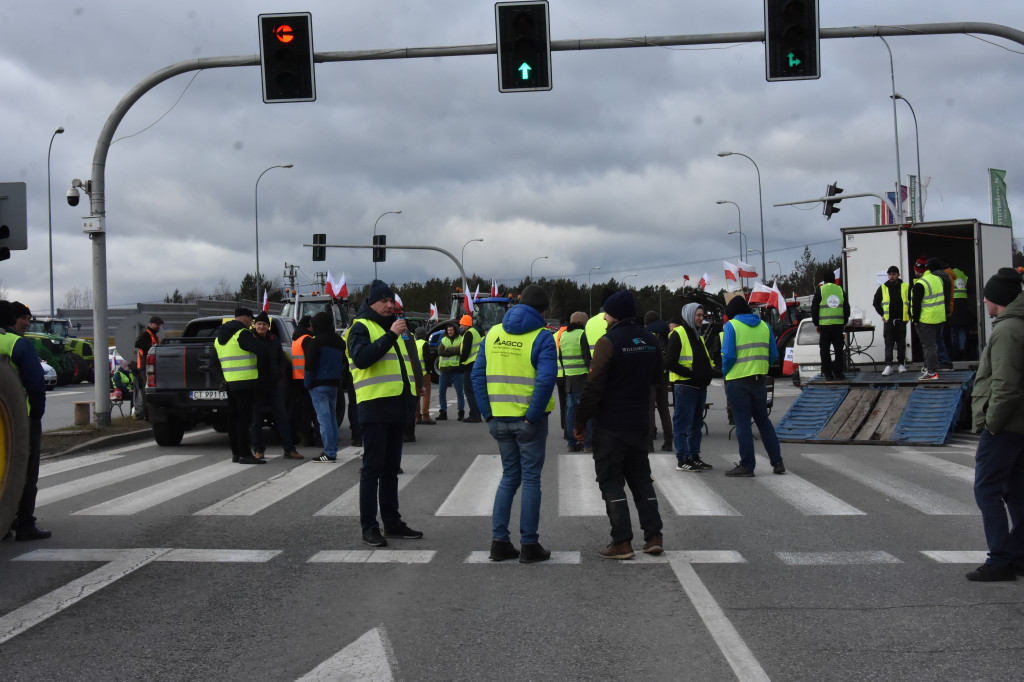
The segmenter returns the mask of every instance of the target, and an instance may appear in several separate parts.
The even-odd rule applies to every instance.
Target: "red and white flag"
[[[835,285],[836,284],[841,284],[841,268],[837,268],[834,272]]]
[[[703,291],[710,283],[710,278],[709,274],[705,272],[699,281],[697,286]]]
[[[471,296],[467,292],[464,296],[464,302],[463,307],[467,314],[472,314],[474,309],[473,301]]]
[[[742,261],[738,261],[739,276],[745,278],[755,278],[759,276],[754,266],[753,266]]]
[[[775,294],[775,307],[779,310],[780,317],[785,314],[788,307],[786,300],[778,286],[777,280],[773,285],[772,289]]]
[[[438,310],[435,304],[431,303],[430,306],[430,321],[439,321]]]
[[[394,299],[396,308],[401,309],[405,308],[404,307],[403,303],[398,293],[396,292],[395,291]]]
[[[790,377],[793,373],[794,348],[791,346],[786,348],[783,365],[783,374]]]
[[[339,280],[335,281],[333,284],[334,293],[332,295],[337,298],[341,298],[345,299],[349,297],[349,292],[347,286],[345,273],[343,272]]]
[[[333,285],[333,279],[331,274],[328,269],[326,276],[325,283],[325,291],[328,295],[335,296]]]
[[[736,265],[731,263],[727,261],[723,261],[723,264],[725,272],[725,278],[728,282],[730,280],[738,283],[739,275],[739,271]]]
[[[779,312],[780,316],[784,314],[787,308],[784,296],[779,290],[776,284],[771,288],[759,282],[755,282],[748,303],[763,303],[768,306],[777,308]]]
[[[263,298],[262,311],[265,312],[269,312],[269,305],[268,294],[265,289]]]
[[[492,279],[492,282],[490,294],[491,297],[499,297],[498,285],[496,284],[496,280]]]

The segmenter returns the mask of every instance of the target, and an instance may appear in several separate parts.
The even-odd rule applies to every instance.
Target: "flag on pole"
[[[339,298],[348,299],[349,293],[347,286],[345,273],[343,272],[339,280],[338,280],[333,283],[334,297]]]
[[[788,307],[784,296],[778,286],[777,280],[773,285],[772,289],[776,295],[775,302],[775,307],[779,310],[780,317],[785,314]]]
[[[463,307],[467,314],[472,314],[474,307],[472,298],[467,291],[464,297]]]
[[[690,278],[689,276],[684,274],[683,276],[684,286],[687,286],[690,280]]]
[[[710,283],[710,276],[706,271],[699,281],[697,286],[703,291]]]
[[[841,268],[837,268],[834,272],[834,278],[835,284],[840,285],[841,285]]]
[[[739,272],[737,266],[727,261],[723,261],[723,264],[725,272],[725,278],[728,282],[730,280],[738,283],[739,276]]]
[[[293,320],[298,324],[298,318],[297,316],[299,300],[299,293],[297,287],[295,290],[295,300],[293,308]]]
[[[395,304],[397,309],[403,309],[404,307],[403,303],[398,293],[396,291],[394,297]]]
[[[754,278],[759,277],[755,267],[742,261],[738,261],[739,276],[745,278]]]
[[[439,321],[438,310],[435,304],[431,302],[430,307],[430,321]]]
[[[778,289],[776,284],[771,289],[760,282],[755,282],[748,303],[762,303],[770,307],[775,307],[779,312],[780,316],[784,314],[787,308],[784,297]]]
[[[1005,179],[1006,170],[989,168],[989,189],[992,224],[1012,227],[1012,218],[1008,204],[1007,187]]]
[[[492,282],[490,294],[491,297],[498,297],[499,295],[498,286],[493,278]]]
[[[333,297],[336,296],[334,292],[333,285],[333,279],[331,274],[328,269],[326,276],[325,283],[325,293]]]
[[[263,298],[262,309],[263,312],[269,312],[269,305],[268,294],[265,289]]]

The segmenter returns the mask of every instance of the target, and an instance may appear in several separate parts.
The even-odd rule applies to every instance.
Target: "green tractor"
[[[32,319],[25,336],[32,339],[41,358],[51,364],[57,372],[59,384],[90,382],[94,381],[94,356],[93,345],[88,341],[74,336],[71,320],[43,317]]]

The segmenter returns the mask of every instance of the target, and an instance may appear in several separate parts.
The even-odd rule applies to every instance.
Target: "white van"
[[[811,318],[806,318],[800,321],[795,337],[793,348],[793,361],[794,365],[793,376],[794,385],[802,387],[811,379],[820,375],[821,367],[819,345],[819,335]]]

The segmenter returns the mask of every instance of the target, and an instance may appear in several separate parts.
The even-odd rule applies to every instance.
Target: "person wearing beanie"
[[[911,290],[911,317],[922,348],[924,366],[920,380],[929,381],[938,379],[939,360],[938,356],[937,337],[946,318],[946,308],[943,282],[928,270],[928,257],[922,256],[915,261],[914,268],[916,277]]]
[[[479,349],[482,338],[480,333],[473,325],[472,315],[466,314],[460,320],[460,329],[462,336],[462,341],[459,362],[462,373],[463,391],[470,413],[464,419],[460,409],[460,421],[467,423],[480,423],[482,419],[475,395],[472,380],[472,371]]]
[[[136,339],[134,345],[137,350],[136,379],[136,384],[141,387],[145,386],[146,359],[149,351],[152,346],[159,344],[160,340],[158,335],[164,322],[159,316],[152,316],[147,325]],[[145,401],[145,390],[140,390],[135,392],[135,418],[139,420],[148,419]]]
[[[459,361],[462,347],[462,338],[459,332],[459,328],[452,322],[448,322],[445,327],[438,346],[438,367],[439,379],[438,383],[439,405],[438,421],[447,420],[448,394],[449,387],[455,388],[456,400],[459,422],[464,418],[464,386],[461,366]]]
[[[51,531],[37,528],[35,514],[41,452],[42,420],[46,405],[46,392],[45,381],[40,360],[31,341],[22,337],[24,330],[18,331],[26,315],[17,315],[24,309],[30,319],[31,315],[25,305],[14,302],[0,301],[0,354],[4,355],[15,370],[27,396],[28,446],[27,470],[15,518],[10,529],[14,534],[16,541],[30,541],[51,538]],[[6,534],[8,529],[0,527],[0,535]]]
[[[317,433],[315,413],[309,392],[304,386],[305,370],[305,358],[309,344],[313,338],[311,316],[303,315],[298,321],[297,326],[292,335],[291,354],[291,382],[288,402],[289,410],[289,420],[296,440],[301,439],[305,446],[315,446]]]
[[[633,533],[626,493],[627,484],[632,494],[644,538],[643,553],[660,554],[663,550],[662,523],[652,479],[649,458],[649,429],[651,390],[661,381],[663,367],[660,349],[653,333],[640,323],[632,294],[627,289],[614,294],[606,300],[604,307],[608,330],[596,343],[589,374],[573,424],[577,440],[585,436],[587,421],[593,419],[593,454],[596,476],[610,524],[611,542],[598,553],[603,558],[618,560],[632,559],[635,555],[632,545]]]
[[[1024,352],[1024,296],[1021,292],[1021,275],[1011,268],[1001,268],[984,286],[984,301],[988,314],[994,318],[990,337],[982,353],[971,396],[973,432],[981,433],[977,447],[974,489],[976,502],[980,510],[988,549],[987,562],[965,575],[971,581],[1011,581],[1024,574]]]
[[[240,308],[235,311],[235,318],[221,325],[214,333],[214,345],[228,394],[228,432],[233,462],[244,464],[266,464],[265,460],[254,455],[250,449],[250,428],[252,421],[254,394],[258,378],[257,353],[263,352],[264,346],[257,341],[251,331],[253,315],[248,308]]]
[[[330,463],[336,461],[338,446],[338,390],[348,366],[345,341],[337,334],[332,315],[324,310],[315,314],[311,320],[313,337],[305,346],[304,371],[304,387],[309,393],[319,425],[323,452],[312,461]],[[340,412],[344,412],[344,404]]]
[[[293,443],[291,425],[288,419],[282,391],[279,387],[287,361],[280,339],[271,332],[270,317],[264,312],[260,312],[256,317],[253,324],[253,336],[262,349],[257,355],[257,379],[253,393],[253,404],[250,437],[255,456],[262,459],[265,455],[265,445],[263,435],[264,411],[270,412],[283,451],[283,458],[297,460],[305,459],[296,450]]]
[[[834,282],[834,275],[832,271],[824,270],[820,275],[824,284],[816,288],[811,303],[812,321],[819,335],[819,352],[822,374],[826,380],[845,380],[844,369],[844,329],[849,319],[850,309],[848,298],[842,287]]]
[[[492,539],[489,557],[495,561],[518,558],[521,563],[541,562],[550,558],[550,552],[539,543],[539,529],[541,498],[541,473],[545,461],[549,414],[554,408],[554,393],[557,371],[557,350],[553,335],[547,331],[543,312],[548,304],[547,294],[540,286],[530,285],[524,290],[520,303],[508,310],[500,323],[493,326],[482,340],[471,378],[480,412],[498,446],[502,464],[502,477],[495,495],[492,516]],[[521,552],[511,541],[509,526],[513,499],[522,486],[520,521]]]
[[[424,533],[411,529],[399,514],[398,476],[401,466],[405,422],[413,421],[419,392],[417,375],[422,376],[417,355],[408,336],[406,320],[395,315],[394,293],[383,281],[373,280],[369,294],[354,319],[347,337],[347,353],[355,390],[359,424],[362,431],[363,459],[359,489],[359,502],[362,542],[373,547],[385,547],[389,538],[420,539]]]
[[[906,339],[907,323],[910,319],[909,285],[901,280],[899,267],[893,265],[887,269],[887,281],[881,284],[876,291],[873,300],[873,308],[883,320],[884,359],[885,365],[881,375],[887,376],[892,373],[894,350],[900,373],[906,372]]]
[[[730,301],[726,308],[728,319],[724,326],[722,338],[722,372],[726,380],[725,393],[735,421],[740,461],[724,474],[731,477],[753,477],[756,463],[751,422],[756,424],[774,474],[784,474],[786,470],[782,458],[779,440],[768,414],[766,377],[770,367],[778,357],[775,338],[769,326],[751,311],[746,301],[738,296]]]

